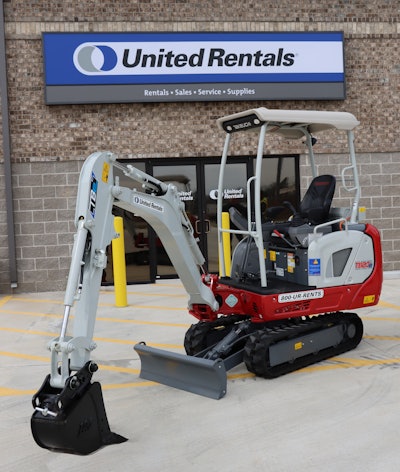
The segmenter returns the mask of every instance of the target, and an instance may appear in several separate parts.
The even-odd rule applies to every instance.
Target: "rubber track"
[[[268,378],[275,378],[288,373],[337,355],[355,348],[361,340],[363,335],[363,327],[361,319],[355,313],[339,313],[335,313],[322,315],[310,318],[289,320],[285,323],[277,327],[266,327],[251,334],[245,345],[244,352],[244,361],[249,371],[261,377]],[[338,324],[343,325],[348,325],[343,330],[345,334],[341,343],[336,346],[331,346],[316,353],[306,355],[289,362],[271,367],[269,364],[269,348],[274,344],[282,341],[291,340],[295,343],[297,338],[301,342],[301,336],[306,334],[317,333],[322,330]],[[355,329],[355,333],[351,338],[346,335],[347,329],[351,324]]]

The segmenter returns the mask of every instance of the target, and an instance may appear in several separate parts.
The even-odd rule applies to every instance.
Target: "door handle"
[[[210,232],[210,220],[207,219],[203,221],[199,220],[196,220],[195,225],[195,232],[198,234],[206,234]]]

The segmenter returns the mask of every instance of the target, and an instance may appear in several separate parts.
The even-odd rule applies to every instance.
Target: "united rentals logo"
[[[209,73],[216,70],[226,73],[245,71],[253,73],[262,72],[273,69],[278,70],[292,67],[295,63],[295,52],[286,51],[284,47],[275,46],[272,50],[264,50],[254,43],[246,44],[247,52],[238,52],[234,42],[223,47],[199,47],[199,43],[186,42],[172,43],[169,48],[161,48],[151,42],[138,48],[136,44],[114,42],[107,43],[83,43],[76,48],[73,55],[73,62],[78,71],[86,75],[105,75],[150,74],[181,73]]]
[[[82,45],[75,50],[74,57],[74,63],[76,68],[85,74],[93,74],[105,72],[108,72],[114,69],[117,64],[118,60],[117,54],[112,47],[105,45],[89,45]]]

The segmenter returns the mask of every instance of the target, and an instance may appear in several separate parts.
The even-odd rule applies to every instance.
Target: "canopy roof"
[[[311,134],[325,130],[335,128],[341,130],[352,130],[360,123],[351,113],[343,112],[321,111],[297,110],[278,110],[261,107],[248,110],[220,118],[217,121],[218,125],[227,132],[242,131],[253,129],[260,126],[264,123],[268,123],[269,130],[279,133],[288,138],[300,138],[305,136],[301,129],[305,129]]]

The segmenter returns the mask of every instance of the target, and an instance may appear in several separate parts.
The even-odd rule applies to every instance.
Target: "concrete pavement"
[[[347,472],[398,472],[400,468],[400,278],[385,278],[381,300],[378,306],[357,311],[364,321],[365,336],[356,350],[274,380],[255,379],[242,364],[229,372],[227,396],[220,400],[213,400],[140,379],[138,375],[140,367],[133,345],[144,340],[150,345],[181,352],[184,333],[194,319],[186,313],[187,296],[179,280],[165,280],[153,284],[128,286],[128,307],[116,308],[112,286],[102,289],[95,332],[97,346],[92,358],[101,366],[94,379],[101,382],[111,430],[129,438],[129,442],[106,447],[89,456],[77,456],[50,452],[37,446],[30,433],[31,398],[49,372],[49,354],[45,344],[59,333],[63,312],[63,293],[57,292],[11,295],[0,295],[0,443],[2,472],[35,471],[141,471],[241,472],[245,470],[279,472]]]

